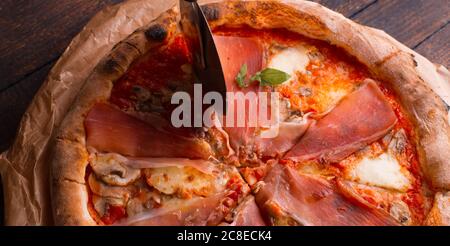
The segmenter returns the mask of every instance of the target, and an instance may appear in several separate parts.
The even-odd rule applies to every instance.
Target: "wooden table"
[[[0,4],[0,134],[0,152],[7,149],[13,140],[20,120],[28,105],[50,70],[71,40],[82,28],[96,12],[108,5],[122,2],[123,0],[1,0]],[[403,43],[437,63],[450,67],[450,29],[448,25],[450,18],[450,0],[314,0],[362,24],[382,29]]]

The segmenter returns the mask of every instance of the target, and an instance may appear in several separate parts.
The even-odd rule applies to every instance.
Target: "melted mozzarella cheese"
[[[340,100],[350,93],[350,91],[346,88],[341,88],[338,87],[334,88],[330,88],[330,90],[327,94],[328,100],[327,99],[327,104],[328,104],[325,111],[328,110],[338,104]]]
[[[405,192],[410,186],[410,177],[408,171],[401,167],[396,158],[387,153],[384,153],[379,156],[375,158],[369,158],[365,157],[350,170],[349,173],[350,179],[360,183],[392,189]]]
[[[293,79],[297,72],[306,72],[306,67],[310,61],[308,56],[308,52],[309,52],[307,48],[303,46],[298,46],[294,47],[291,47],[283,49],[275,53],[271,58],[269,62],[268,67],[280,70],[289,74]]]
[[[190,197],[193,195],[208,196],[219,190],[223,189],[224,182],[224,178],[220,175],[217,177],[213,175],[209,175],[201,172],[191,167],[166,167],[162,168],[146,169],[145,172],[147,179],[147,183],[164,194],[172,195],[170,194],[176,194],[182,197]]]

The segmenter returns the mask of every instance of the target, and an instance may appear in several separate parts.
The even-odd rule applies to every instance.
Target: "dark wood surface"
[[[73,38],[96,12],[108,5],[123,2],[121,0],[0,0],[0,133],[0,152],[7,149],[14,138],[20,119],[51,68]],[[426,56],[434,62],[450,67],[450,28],[448,24],[450,20],[450,0],[314,0],[362,24],[382,29],[411,48]]]

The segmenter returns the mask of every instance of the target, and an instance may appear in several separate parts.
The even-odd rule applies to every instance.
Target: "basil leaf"
[[[282,71],[276,69],[270,68],[266,68],[260,72],[260,76],[261,80],[260,81],[262,86],[272,86],[280,84],[290,79],[290,75]]]
[[[251,76],[250,81],[246,82],[246,78],[248,67],[247,69],[247,64],[244,63],[235,79],[239,87],[244,88],[244,87],[248,87],[248,82],[258,81],[259,82],[261,86],[274,86],[282,83],[290,79],[290,75],[282,71],[272,68],[267,68]]]
[[[237,76],[236,77],[236,81],[239,87],[243,88],[248,86],[245,80],[246,79],[247,71],[247,64],[244,63],[241,67],[239,72]]]

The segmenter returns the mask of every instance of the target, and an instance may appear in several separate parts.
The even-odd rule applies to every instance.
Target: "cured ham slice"
[[[225,196],[224,192],[205,198],[196,198],[186,201],[175,201],[176,204],[166,204],[160,208],[156,208],[119,221],[117,225],[140,226],[200,226],[209,225],[209,221],[216,221],[220,213],[218,209],[220,206],[221,201]]]
[[[236,214],[233,222],[228,225],[232,226],[265,226],[266,224],[264,221],[259,209],[255,201],[254,196],[249,196],[236,208],[235,212]]]
[[[299,139],[306,131],[312,121],[308,117],[298,122],[281,122],[279,125],[278,133],[277,137],[273,138],[257,138],[256,144],[258,145],[257,149],[263,156],[268,157],[275,157],[282,156],[285,152],[289,150],[297,143]]]
[[[243,64],[247,64],[247,79],[254,74],[262,69],[263,61],[263,49],[261,44],[256,40],[249,38],[226,36],[214,36],[214,38],[221,62],[227,88],[227,92],[241,92],[246,96],[248,92],[257,93],[260,87],[255,83],[246,88],[239,87],[235,79],[239,72]],[[258,117],[254,115],[249,116],[250,106],[258,108],[258,97],[255,97],[250,100],[247,100],[245,104],[245,114],[244,119],[238,119],[238,100],[227,98],[227,111],[226,118],[223,120],[224,124],[224,130],[229,134],[231,147],[237,152],[240,146],[250,146],[253,140],[252,137],[255,133],[255,126],[249,126],[250,117]],[[237,124],[238,120],[243,120],[244,126],[238,126]],[[232,126],[229,122],[233,122]]]
[[[397,121],[396,116],[390,105],[379,88],[373,81],[369,81],[357,90],[346,97],[328,114],[311,126],[297,144],[286,154],[285,158],[296,161],[300,161],[319,158],[319,159],[330,162],[338,162],[359,149],[383,136],[394,126]]]
[[[269,172],[264,181],[265,184],[256,195],[256,201],[260,208],[277,224],[290,224],[318,226],[341,225],[370,225],[374,226],[387,225],[399,225],[396,221],[387,214],[363,202],[358,197],[351,197],[352,194],[348,192],[343,193],[333,184],[326,180],[300,174],[290,167],[276,164]]]
[[[179,157],[195,159],[207,159],[211,154],[210,146],[205,141],[198,139],[181,137],[175,134],[159,130],[151,126],[140,120],[133,117],[110,105],[101,103],[93,106],[86,118],[84,123],[87,134],[87,146],[95,149],[101,152],[111,152],[133,157]]]
[[[230,36],[221,36],[215,35],[214,39],[218,52],[220,58],[223,71],[227,88],[227,91],[246,91],[255,90],[258,86],[251,86],[248,88],[240,88],[236,82],[235,79],[239,72],[243,64],[247,64],[247,80],[252,75],[261,70],[263,65],[263,48],[260,42],[254,39],[250,38]]]
[[[279,134],[276,138],[262,138],[259,134],[262,127],[260,123],[250,124],[251,120],[257,121],[260,113],[258,110],[260,99],[257,94],[261,89],[257,83],[254,83],[245,88],[240,88],[235,79],[243,64],[247,64],[247,80],[252,75],[261,70],[263,66],[263,47],[258,41],[250,38],[223,36],[215,36],[215,40],[225,77],[228,92],[242,92],[245,96],[249,93],[255,93],[256,96],[252,98],[248,97],[245,103],[245,114],[243,119],[237,115],[239,101],[228,98],[228,111],[224,120],[224,130],[229,134],[231,147],[241,156],[244,152],[255,152],[259,155],[270,157],[278,156],[283,154],[291,148],[303,134],[309,125],[309,120],[298,122],[284,122],[280,123]],[[271,98],[266,98],[268,118],[271,116]],[[251,107],[255,108],[257,113],[251,114]],[[238,120],[243,120],[244,125],[237,125]],[[230,118],[235,125],[229,125]],[[276,122],[271,119],[272,124]]]

